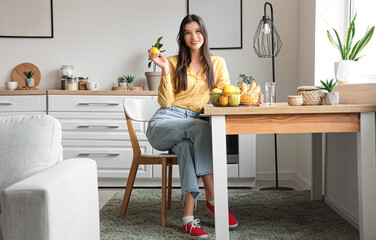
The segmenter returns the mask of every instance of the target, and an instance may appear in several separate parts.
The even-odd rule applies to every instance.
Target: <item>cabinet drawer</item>
[[[29,95],[27,96],[0,96],[0,112],[46,112],[46,95]]]
[[[92,111],[94,112],[98,111],[103,112],[123,112],[123,100],[126,98],[152,98],[147,96],[112,96],[82,95],[48,95],[48,107],[49,111],[56,111],[83,112],[81,111],[88,112]]]
[[[62,125],[63,139],[77,139],[88,140],[92,139],[113,140],[130,140],[125,118],[124,113],[95,113],[91,112],[81,113],[71,112],[73,113],[61,112],[50,112],[50,114],[58,119]],[[146,140],[145,132],[146,132],[147,123],[139,122],[135,122],[134,125],[138,139],[141,140]]]
[[[94,160],[97,162],[98,172],[98,178],[127,178],[131,167],[133,156],[133,150],[129,141],[90,141],[86,144],[81,141],[63,141],[63,151],[64,159],[73,158],[89,158]],[[152,178],[152,169],[151,165],[140,165],[137,173],[137,177],[144,178]],[[140,146],[142,153],[151,153],[152,149],[148,142],[144,141],[140,141]]]

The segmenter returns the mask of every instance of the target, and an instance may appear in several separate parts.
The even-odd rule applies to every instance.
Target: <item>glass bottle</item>
[[[78,90],[78,82],[76,77],[72,76],[68,76],[67,78],[66,76],[65,86],[65,90]]]
[[[61,76],[71,76],[73,75],[73,71],[74,67],[73,65],[62,65],[61,68]]]
[[[78,82],[79,80],[78,85],[78,89],[81,90],[87,90],[87,87],[88,77],[78,77]]]

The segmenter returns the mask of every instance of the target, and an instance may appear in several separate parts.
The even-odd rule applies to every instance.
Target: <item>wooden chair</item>
[[[142,154],[140,148],[135,130],[133,125],[133,121],[142,122],[148,122],[160,106],[155,99],[124,99],[124,108],[125,116],[133,150],[133,160],[127,183],[121,208],[120,217],[124,217],[126,213],[130,197],[133,187],[138,168],[140,164],[162,164],[162,190],[161,219],[161,225],[166,226],[166,175],[167,167],[169,168],[168,179],[168,197],[167,208],[171,210],[171,197],[172,175],[172,165],[177,163],[177,156],[173,154],[161,154],[157,155],[147,154]]]

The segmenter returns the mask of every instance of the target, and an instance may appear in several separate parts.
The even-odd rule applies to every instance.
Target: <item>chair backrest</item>
[[[128,117],[129,118],[134,121],[146,122],[150,120],[155,113],[160,107],[159,103],[154,99],[144,99],[138,98],[134,99],[128,98],[123,101],[124,110]]]

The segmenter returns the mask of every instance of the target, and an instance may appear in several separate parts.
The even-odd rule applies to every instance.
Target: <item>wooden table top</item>
[[[376,112],[376,104],[350,104],[328,105],[321,105],[299,106],[290,106],[286,103],[276,103],[275,106],[267,106],[264,104],[260,106],[248,107],[249,106],[229,107],[216,107],[211,104],[206,105],[204,108],[204,115],[210,116],[213,115],[250,115],[273,114],[301,114],[324,113],[349,113],[372,112]]]

